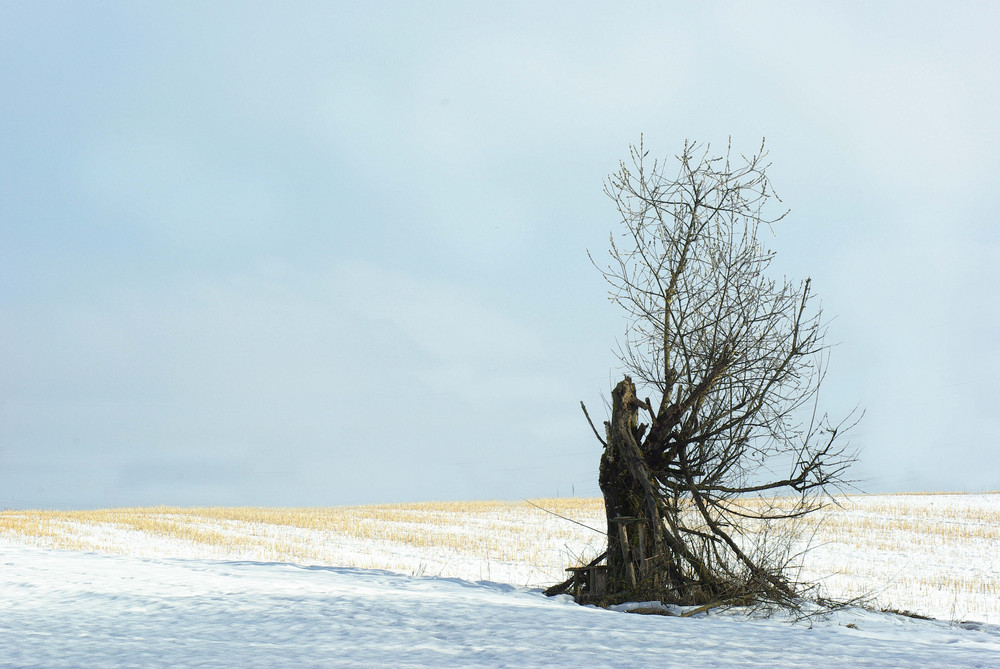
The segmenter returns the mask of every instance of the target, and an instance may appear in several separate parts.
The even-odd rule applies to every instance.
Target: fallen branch
[[[560,583],[549,587],[543,592],[547,596],[553,596],[566,593],[574,583],[576,577],[574,575]],[[592,567],[598,564],[607,556],[607,552],[605,551],[585,566],[588,567]]]

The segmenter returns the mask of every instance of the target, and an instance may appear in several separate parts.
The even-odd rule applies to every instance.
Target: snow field
[[[0,539],[11,544],[151,558],[188,558],[274,562],[385,569],[405,574],[495,581],[536,588],[563,580],[566,567],[589,560],[603,551],[603,535],[522,502],[455,502],[316,509],[220,508],[200,509],[156,508],[66,512],[0,511]],[[813,546],[804,559],[801,580],[818,581],[826,595],[839,598],[869,595],[872,604],[943,619],[1000,623],[1000,493],[987,494],[850,496],[837,500],[841,504],[807,518],[798,533]],[[603,507],[601,499],[534,499],[533,504],[594,528],[604,528]]]
[[[11,545],[0,541],[0,667],[568,667],[763,667],[780,668],[851,667],[995,668],[1000,652],[1000,628],[983,626],[972,628],[857,610],[844,611],[805,623],[714,613],[689,617],[642,616],[576,605],[566,598],[548,598],[537,591],[498,583],[406,576],[386,571],[333,567],[298,567],[290,564],[112,556]]]

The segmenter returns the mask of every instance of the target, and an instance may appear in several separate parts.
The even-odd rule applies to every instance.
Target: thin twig
[[[555,516],[581,526],[597,533],[606,535],[605,531],[598,530],[580,522],[544,508],[534,503],[527,499],[523,499],[524,502],[538,509]]]
[[[583,402],[584,401],[580,401],[581,407],[589,424],[598,440],[600,441],[605,448],[607,448],[607,443],[600,435],[596,429]]]

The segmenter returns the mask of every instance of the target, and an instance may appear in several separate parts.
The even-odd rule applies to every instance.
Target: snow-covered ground
[[[622,666],[697,667],[991,667],[1000,666],[1000,628],[983,625],[970,630],[960,625],[854,610],[802,624],[716,613],[688,618],[631,614],[579,606],[564,598],[545,598],[539,591],[496,583],[403,575],[382,570],[296,566],[288,564],[113,556],[0,544],[0,667],[100,667],[123,666],[275,667]]]
[[[810,666],[909,666],[1000,667],[1000,494],[971,495],[900,495],[851,497],[806,528],[815,548],[804,562],[803,577],[820,580],[829,595],[869,594],[881,605],[938,617],[934,622],[855,609],[799,623],[715,611],[690,618],[636,615],[576,606],[565,598],[546,599],[537,588],[561,580],[566,565],[603,550],[602,524],[601,500],[537,500],[533,503],[443,503],[324,509],[142,509],[83,512],[0,512],[0,667],[204,666]]]
[[[527,502],[461,502],[312,509],[235,508],[201,509],[160,508],[57,513],[0,510],[0,542],[140,557],[198,558],[385,569],[409,575],[426,575],[502,582],[522,586],[545,586],[563,580],[566,567],[594,557],[604,549],[604,511],[601,499],[537,499],[534,503],[560,515],[548,513]],[[1000,493],[984,494],[896,495],[851,496],[840,500],[840,505],[804,519],[802,538],[813,546],[803,559],[802,579],[819,583],[827,596],[840,599],[866,595],[873,606],[905,610],[940,619],[1000,624]]]

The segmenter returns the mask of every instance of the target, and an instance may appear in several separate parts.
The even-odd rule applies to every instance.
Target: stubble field
[[[494,581],[521,586],[545,586],[564,579],[564,568],[596,556],[604,549],[602,500],[558,498],[515,502],[456,502],[299,509],[251,508],[144,508],[89,511],[0,511],[0,540],[10,544],[138,557],[219,559],[385,569],[405,574]],[[945,620],[1000,623],[1000,493],[962,494],[850,496],[806,520],[799,533],[811,547],[804,557],[800,579],[819,583],[825,595],[842,599],[865,595],[872,606],[907,611]]]

